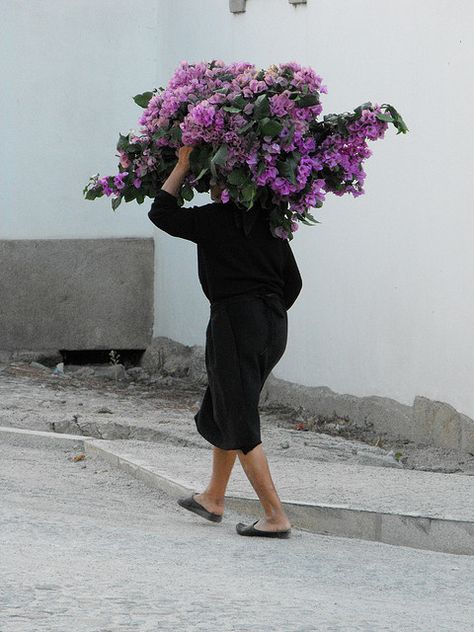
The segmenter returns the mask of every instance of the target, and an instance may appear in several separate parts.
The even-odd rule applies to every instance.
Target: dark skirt
[[[268,376],[286,350],[288,325],[286,309],[281,298],[274,293],[236,295],[211,303],[209,320],[206,331],[205,361],[208,379],[208,384],[199,410],[194,417],[198,432],[214,446],[228,450],[241,450],[245,454],[261,443],[260,420],[258,407],[261,391]]]

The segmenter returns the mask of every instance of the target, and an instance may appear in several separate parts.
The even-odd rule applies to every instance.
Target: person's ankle
[[[223,508],[224,504],[225,498],[221,496],[216,496],[206,490],[202,492],[201,492],[200,496],[209,502],[217,506],[222,506]]]
[[[273,513],[269,514],[265,513],[265,519],[268,523],[275,524],[285,524],[289,523],[289,520],[285,513],[279,512],[275,512],[277,513]]]

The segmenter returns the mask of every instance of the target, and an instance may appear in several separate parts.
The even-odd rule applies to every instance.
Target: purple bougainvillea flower
[[[221,193],[221,202],[226,203],[229,201],[230,197],[229,192],[227,189],[223,189]]]
[[[283,228],[279,226],[274,229],[274,231],[275,235],[280,238],[283,239],[288,239],[288,232]]]
[[[145,108],[139,119],[140,131],[121,137],[118,145],[119,173],[102,179],[91,177],[89,200],[102,194],[142,202],[146,196],[153,197],[176,163],[176,150],[182,145],[198,146],[189,176],[185,182],[189,200],[194,190],[207,191],[214,180],[226,184],[219,197],[224,204],[232,200],[248,207],[260,202],[271,210],[270,229],[273,235],[282,239],[291,239],[309,208],[322,206],[328,192],[340,196],[349,193],[355,197],[362,195],[365,176],[363,163],[372,154],[366,143],[382,138],[390,121],[402,131],[407,131],[402,120],[387,115],[399,116],[392,106],[367,103],[350,113],[325,116],[322,121],[318,118],[322,111],[320,96],[327,93],[327,88],[314,70],[292,61],[260,69],[247,62],[224,63],[221,59],[210,63],[181,61],[166,87],[157,92],[138,95],[134,100]]]
[[[114,183],[117,189],[120,190],[124,188],[125,187],[125,183],[123,181],[126,177],[128,174],[128,172],[121,172],[114,177]]]

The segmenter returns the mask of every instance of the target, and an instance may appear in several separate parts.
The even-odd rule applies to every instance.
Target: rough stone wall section
[[[155,337],[147,348],[141,359],[140,365],[145,371],[151,375],[155,375],[177,377],[187,377],[194,382],[201,385],[207,385],[207,376],[205,364],[205,351],[203,347],[198,345],[190,346],[185,345],[166,337]]]
[[[474,421],[448,404],[420,396],[416,397],[412,406],[402,404],[390,398],[377,396],[356,397],[352,395],[336,393],[326,386],[310,387],[285,381],[270,374],[261,392],[260,405],[265,406],[287,406],[303,414],[326,420],[343,420],[359,428],[369,428],[376,432],[389,438],[410,440],[419,445],[423,445],[454,449],[470,453],[474,452]],[[197,345],[190,347],[164,337],[156,337],[142,356],[141,366],[151,374],[169,375],[175,377],[187,377],[200,384],[207,384],[204,348]]]

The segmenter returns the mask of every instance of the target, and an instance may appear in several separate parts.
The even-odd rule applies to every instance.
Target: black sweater
[[[271,236],[267,216],[255,205],[248,213],[257,212],[251,231],[247,236],[234,219],[234,213],[242,214],[248,211],[240,211],[232,202],[224,203],[213,203],[187,208],[179,207],[176,197],[161,189],[155,197],[148,215],[154,225],[171,235],[197,243],[198,275],[204,293],[210,302],[238,294],[258,292],[262,290],[277,292],[283,299],[287,310],[293,305],[302,288],[302,281],[298,268],[288,241]]]

